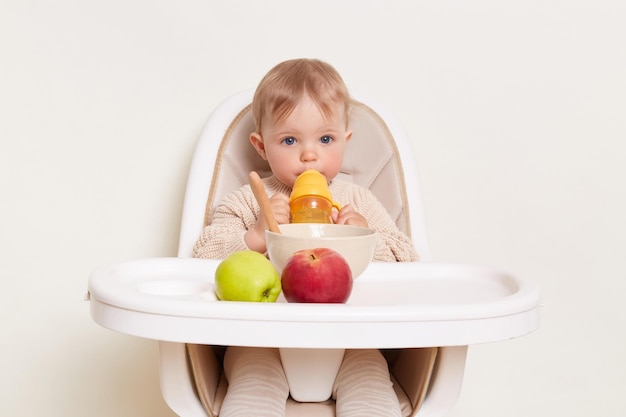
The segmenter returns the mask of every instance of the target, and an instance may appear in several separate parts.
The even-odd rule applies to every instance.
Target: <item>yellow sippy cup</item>
[[[307,170],[298,176],[293,187],[290,197],[290,205],[291,219],[292,223],[331,223],[331,213],[333,206],[339,210],[342,207],[337,203],[333,202],[327,183],[326,179],[322,174],[315,170]]]

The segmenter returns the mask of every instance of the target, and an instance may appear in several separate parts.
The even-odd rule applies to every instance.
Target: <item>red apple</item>
[[[336,251],[328,248],[316,248],[297,251],[290,257],[282,271],[281,280],[283,293],[288,302],[315,303],[345,303],[351,294],[353,282],[351,270],[345,258]]]

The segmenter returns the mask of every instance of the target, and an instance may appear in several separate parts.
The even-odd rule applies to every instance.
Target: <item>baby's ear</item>
[[[260,134],[253,132],[250,136],[250,141],[253,146],[261,157],[265,160],[267,160],[266,155],[264,143],[262,138]]]

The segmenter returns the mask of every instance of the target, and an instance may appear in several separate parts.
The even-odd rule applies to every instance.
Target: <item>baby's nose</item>
[[[302,162],[306,162],[315,161],[317,158],[317,153],[312,149],[304,149],[302,153],[300,158]]]

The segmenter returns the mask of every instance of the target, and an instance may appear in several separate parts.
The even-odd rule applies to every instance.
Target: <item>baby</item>
[[[262,181],[270,198],[271,209],[278,223],[290,223],[289,194],[298,175],[309,169],[315,169],[326,177],[334,200],[341,205],[341,209],[332,213],[333,223],[369,227],[380,234],[373,260],[394,262],[416,261],[418,257],[408,237],[400,231],[382,205],[370,191],[352,183],[335,179],[342,165],[346,144],[353,138],[348,123],[351,100],[342,78],[332,66],[318,60],[296,59],[280,63],[268,72],[257,87],[252,103],[255,131],[250,136],[250,143],[271,168],[272,175]],[[276,348],[228,347],[224,359],[224,368],[229,387],[220,412],[220,417],[245,416],[284,416],[289,389]],[[347,350],[334,384],[332,397],[336,402],[337,417],[389,416],[401,417],[400,406],[392,386],[387,363],[377,349]],[[194,257],[221,259],[238,250],[251,249],[262,253],[266,252],[265,233],[266,225],[250,186],[246,185],[226,196],[213,213],[209,225],[204,228],[194,248]]]

